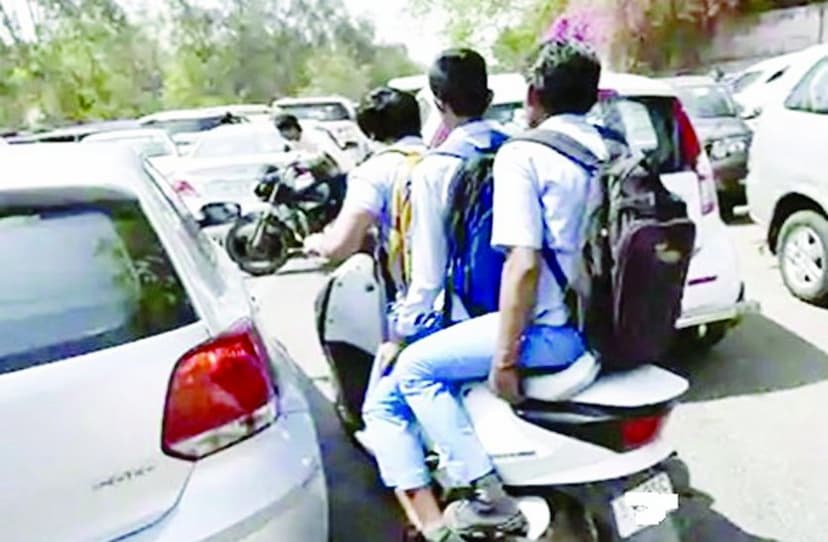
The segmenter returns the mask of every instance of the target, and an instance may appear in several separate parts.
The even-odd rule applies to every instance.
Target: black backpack
[[[657,168],[644,154],[631,152],[621,135],[604,128],[598,128],[609,150],[610,158],[603,162],[581,143],[562,133],[546,130],[531,130],[513,139],[538,143],[554,149],[586,170],[593,182],[599,182],[603,192],[601,204],[583,217],[584,242],[581,253],[582,257],[576,277],[567,278],[551,248],[544,246],[543,257],[565,295],[570,311],[586,338],[588,346],[607,368],[628,368],[659,360],[667,351],[675,335],[675,324],[680,315],[685,282],[695,242],[696,228],[688,216],[685,202],[664,187]]]

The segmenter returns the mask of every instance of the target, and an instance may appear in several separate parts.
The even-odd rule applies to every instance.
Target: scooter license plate
[[[674,492],[669,476],[665,473],[660,473],[613,500],[611,504],[619,536],[625,539],[637,533],[650,526],[659,524],[672,511],[678,508],[678,497]]]

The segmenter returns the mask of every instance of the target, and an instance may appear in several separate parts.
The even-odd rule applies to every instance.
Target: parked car
[[[77,142],[92,134],[109,131],[118,130],[126,130],[140,127],[137,121],[133,120],[114,120],[110,121],[90,122],[68,126],[22,135],[15,136],[8,138],[8,142],[13,144],[36,143],[56,143]]]
[[[0,202],[0,241],[5,259],[0,271],[0,423],[14,443],[0,450],[0,508],[6,521],[0,522],[0,540],[112,540],[142,542],[289,540],[316,542],[328,541],[326,488],[313,420],[297,382],[297,368],[282,345],[265,333],[238,274],[225,256],[209,243],[166,185],[153,177],[133,152],[111,146],[56,144],[12,147],[4,152]]]
[[[356,162],[360,162],[369,151],[369,141],[359,128],[356,122],[356,111],[353,103],[346,98],[337,96],[321,97],[284,98],[276,100],[272,103],[273,111],[292,114],[301,121],[314,121],[328,128],[336,139],[340,147],[349,151]]]
[[[245,213],[264,207],[262,203],[254,194],[254,189],[269,168],[283,166],[299,159],[304,153],[289,150],[290,146],[272,124],[250,124],[221,126],[204,133],[190,154],[178,160],[175,170],[169,177],[174,189],[182,198],[197,220],[202,218],[201,208],[206,204],[219,202],[237,202]]]
[[[664,185],[686,202],[690,217],[697,225],[697,240],[684,295],[682,315],[677,324],[677,340],[683,348],[696,351],[709,348],[724,338],[729,329],[738,322],[743,314],[757,310],[757,304],[745,298],[745,290],[734,248],[718,211],[718,201],[712,166],[699,137],[675,90],[662,81],[635,75],[604,72],[600,84],[600,100],[590,115],[593,122],[610,126],[624,135],[632,145],[652,154],[659,164]],[[490,77],[497,114],[512,119],[513,130],[524,124],[523,101],[527,90],[525,81],[518,73]],[[433,135],[439,125],[438,113],[429,107],[430,116],[425,122]]]
[[[108,131],[91,134],[82,139],[82,143],[115,142],[121,142],[127,145],[140,155],[151,161],[163,174],[170,174],[176,166],[176,161],[179,157],[176,145],[165,130],[145,128],[144,129]]]
[[[395,89],[416,94],[417,93],[428,86],[428,77],[425,75],[413,75],[411,76],[406,76],[393,78],[387,82],[387,86]]]
[[[493,99],[489,109],[485,114],[485,118],[501,122],[508,131],[516,133],[527,126],[523,112],[523,107],[526,90],[525,80],[522,75],[514,73],[496,74],[489,76],[489,86],[493,93]],[[440,117],[434,104],[434,98],[427,85],[418,93],[417,98],[423,123],[423,139],[433,145],[444,133],[440,126]]]
[[[779,81],[778,90],[767,102],[755,134],[747,184],[747,193],[751,217],[766,228],[768,247],[778,256],[783,280],[790,291],[799,298],[812,303],[828,305],[828,64],[828,45],[820,45],[801,53]]]
[[[750,127],[754,130],[756,121],[762,111],[765,99],[788,68],[797,53],[790,53],[763,60],[745,69],[731,79],[730,86],[735,99],[742,109],[742,115],[747,121]]]
[[[264,105],[248,104],[250,105],[232,105],[160,112],[139,119],[140,125],[144,127],[160,128],[166,130],[179,148],[179,152],[183,155],[190,151],[202,133],[218,126],[230,115],[234,122],[242,123],[251,122],[262,123],[269,122],[271,113],[269,108]]]
[[[748,156],[753,132],[739,115],[739,108],[725,86],[708,77],[685,76],[665,79],[675,90],[692,121],[712,164],[718,192],[720,212],[725,219],[732,218],[734,206],[746,204],[744,183],[747,175]]]

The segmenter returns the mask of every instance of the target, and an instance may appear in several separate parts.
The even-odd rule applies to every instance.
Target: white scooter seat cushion
[[[524,396],[529,399],[550,402],[566,400],[574,396],[594,382],[600,372],[601,366],[592,353],[586,352],[570,366],[558,372],[528,376],[524,378],[523,383]]]

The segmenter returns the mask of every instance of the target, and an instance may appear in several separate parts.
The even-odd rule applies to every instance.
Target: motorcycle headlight
[[[745,140],[741,138],[733,138],[728,141],[728,148],[729,154],[735,154],[744,153],[747,149],[747,144]]]

